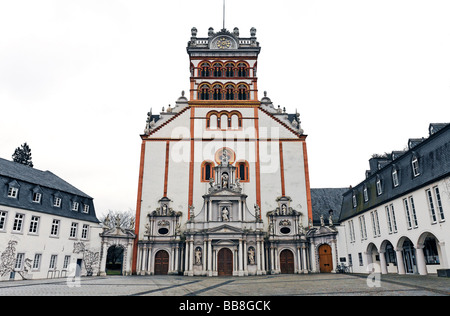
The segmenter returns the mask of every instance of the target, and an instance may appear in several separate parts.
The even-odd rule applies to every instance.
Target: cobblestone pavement
[[[13,281],[0,282],[0,296],[134,296],[215,296],[219,297],[230,296],[331,296],[340,295],[349,296],[450,296],[450,278],[441,278],[434,275],[423,276],[415,275],[377,275],[368,279],[368,275],[346,274],[311,274],[309,275],[275,275],[244,277],[216,277],[212,278],[202,277],[167,276],[114,276],[81,278],[78,283],[69,282],[65,279],[56,279]]]

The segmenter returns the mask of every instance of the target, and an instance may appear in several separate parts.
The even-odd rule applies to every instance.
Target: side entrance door
[[[332,262],[332,258],[331,247],[328,245],[324,244],[319,247],[319,258],[320,272],[324,273],[328,273],[332,272],[333,266]]]

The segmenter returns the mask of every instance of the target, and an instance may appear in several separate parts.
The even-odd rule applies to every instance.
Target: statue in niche
[[[165,203],[162,207],[161,215],[166,216],[167,214],[167,206]]]
[[[201,248],[197,247],[195,251],[195,264],[199,265],[201,264],[202,254]]]
[[[228,188],[228,176],[225,172],[223,175],[222,173],[222,188]]]
[[[229,221],[229,212],[227,207],[224,207],[222,210],[222,220],[225,221]]]
[[[248,258],[249,264],[254,265],[255,263],[255,251],[253,247],[250,247],[248,250]]]
[[[281,215],[287,215],[287,209],[286,204],[282,204],[281,209]]]

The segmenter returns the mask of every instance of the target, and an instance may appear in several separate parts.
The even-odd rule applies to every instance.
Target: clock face
[[[217,47],[220,49],[227,49],[231,47],[231,41],[228,39],[223,37],[223,38],[218,39],[217,43]]]

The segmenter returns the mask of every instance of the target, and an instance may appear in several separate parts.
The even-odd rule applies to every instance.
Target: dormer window
[[[8,197],[11,198],[17,199],[18,197],[19,190],[20,186],[18,182],[15,180],[14,180],[8,184]]]
[[[396,187],[400,184],[399,183],[398,172],[396,168],[393,168],[392,172],[392,176],[393,186]]]
[[[33,202],[35,203],[39,203],[41,202],[42,194],[38,192],[34,192],[33,195]]]
[[[381,178],[377,176],[376,183],[377,195],[381,195],[383,193],[382,191],[382,187]]]
[[[8,197],[11,198],[15,198],[15,200],[18,196],[19,189],[15,187],[9,187],[8,192]]]
[[[366,186],[364,184],[363,193],[364,201],[367,202],[369,198],[368,197],[368,191]]]
[[[79,203],[75,201],[73,201],[72,204],[72,211],[78,211],[79,207]]]
[[[413,156],[413,158],[411,162],[412,170],[414,178],[415,176],[416,178],[419,174],[420,176],[419,167],[419,162],[417,156]]]
[[[356,194],[354,191],[352,194],[352,200],[353,208],[356,208],[357,206],[357,201]]]
[[[58,195],[56,196],[54,196],[53,201],[53,206],[59,208],[61,207],[62,202],[62,198]]]

